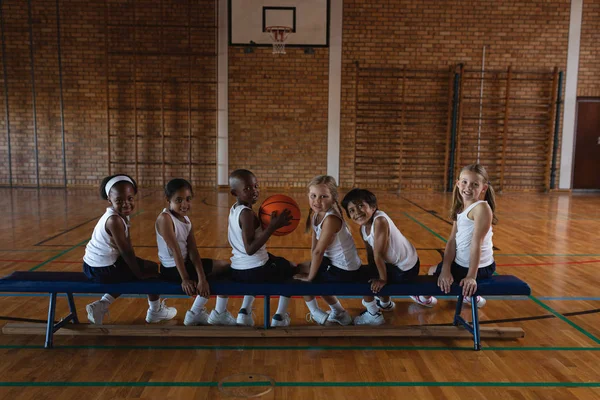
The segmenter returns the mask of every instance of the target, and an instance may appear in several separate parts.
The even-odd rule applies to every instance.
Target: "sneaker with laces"
[[[274,314],[274,315],[271,321],[271,327],[286,327],[290,325],[290,317],[288,313],[284,313],[286,314]]]
[[[375,314],[371,314],[368,310],[364,310],[359,316],[355,317],[354,322],[353,320],[354,325],[373,325],[371,326],[381,325],[385,323],[384,317],[380,311]]]
[[[157,323],[159,322],[173,319],[177,313],[177,309],[173,307],[168,307],[166,304],[166,299],[161,301],[160,306],[158,310],[151,310],[149,307],[146,318],[146,322],[151,323]]]
[[[89,322],[92,324],[96,324],[100,325],[103,323],[103,319],[108,313],[109,302],[102,300],[98,300],[85,306],[86,308]]]
[[[208,323],[212,325],[219,325],[236,326],[236,319],[232,316],[230,312],[226,310],[220,314],[216,310],[212,310],[208,318]]]
[[[196,313],[191,309],[187,311],[184,320],[184,325],[189,326],[204,325],[208,325],[208,321],[209,315],[204,307],[200,312]]]
[[[487,302],[486,299],[481,296],[476,296],[477,300],[477,308],[481,308],[485,306],[486,302]],[[465,296],[464,299],[464,303],[468,304],[466,305],[471,305],[472,301],[471,300],[471,296]]]
[[[433,296],[428,297],[424,296],[410,296],[411,299],[416,303],[422,306],[431,308],[432,307],[437,304],[437,300],[438,299]]]
[[[236,322],[237,325],[246,326],[254,326],[254,321],[253,319],[251,309],[249,314],[245,308],[241,308],[238,313],[237,317]]]
[[[352,318],[349,313],[345,310],[341,312],[330,311],[326,312],[329,314],[328,321],[327,319],[328,324],[337,323],[343,326],[346,326],[352,324]]]
[[[388,312],[394,310],[396,306],[394,301],[390,298],[388,305],[384,306],[382,305],[383,303],[379,297],[376,297],[376,303],[378,307],[381,311]]]
[[[322,310],[318,309],[316,311],[307,313],[306,318],[307,321],[309,322],[313,321],[320,325],[325,325],[330,315]]]

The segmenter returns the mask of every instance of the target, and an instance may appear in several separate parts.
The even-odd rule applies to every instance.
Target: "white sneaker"
[[[394,310],[396,306],[394,301],[390,298],[389,304],[386,306],[382,306],[383,302],[382,302],[380,297],[375,297],[376,299],[376,303],[378,307],[381,311],[387,312],[392,311]]]
[[[309,322],[313,321],[320,325],[325,325],[326,322],[330,315],[322,310],[318,309],[314,312],[309,312],[306,316],[306,320]]]
[[[209,315],[204,307],[200,312],[196,313],[191,309],[187,311],[184,320],[184,325],[189,326],[204,325],[208,325],[208,321]]]
[[[109,305],[110,305],[108,301],[98,300],[85,306],[86,308],[89,322],[92,324],[102,325],[104,316],[108,314],[108,309]]]
[[[226,310],[222,313],[218,313],[216,310],[212,310],[208,318],[208,323],[212,325],[219,325],[236,326],[236,319],[234,319],[230,312]]]
[[[481,308],[485,306],[486,302],[487,302],[486,299],[480,296],[477,296],[477,308]],[[471,305],[472,301],[471,300],[471,296],[465,296],[464,299],[464,303]]]
[[[274,315],[271,321],[271,327],[286,327],[290,325],[290,317],[288,313],[284,313],[286,314],[274,314]]]
[[[384,317],[380,311],[375,314],[371,314],[368,310],[364,310],[359,316],[355,317],[354,322],[353,320],[354,325],[381,325],[385,323]]]
[[[149,308],[147,314],[146,318],[146,322],[151,323],[155,323],[163,321],[170,320],[175,317],[177,313],[177,309],[173,307],[168,307],[166,304],[166,299],[161,301],[159,309],[154,311]]]
[[[431,308],[437,304],[437,300],[438,299],[433,296],[428,297],[424,296],[410,296],[411,299],[416,303],[422,306]]]
[[[327,322],[330,323],[337,323],[343,326],[346,326],[352,324],[352,318],[349,313],[345,310],[344,311],[340,313],[333,311],[328,311],[329,316]]]
[[[237,317],[236,322],[237,325],[246,326],[254,326],[254,321],[252,315],[252,311],[251,309],[249,314],[245,308],[241,308],[238,313]]]

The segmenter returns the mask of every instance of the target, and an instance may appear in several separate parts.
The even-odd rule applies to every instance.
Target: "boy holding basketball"
[[[282,213],[273,212],[268,226],[264,229],[252,207],[257,201],[259,196],[258,181],[252,172],[243,169],[239,169],[232,172],[229,178],[230,193],[238,200],[231,208],[228,223],[228,239],[232,249],[231,265],[232,279],[236,281],[252,283],[277,283],[293,277],[298,272],[295,265],[283,258],[274,256],[268,253],[266,249],[266,242],[275,231],[291,224],[292,216],[287,208]],[[237,325],[253,326],[252,310],[254,296],[244,296],[243,303],[237,317]],[[286,312],[290,298],[281,296],[277,310],[272,319],[271,326],[289,326],[290,322],[289,316]]]

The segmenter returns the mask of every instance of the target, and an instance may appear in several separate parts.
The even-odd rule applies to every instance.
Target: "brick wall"
[[[363,68],[393,68],[404,67],[414,70],[446,70],[450,66],[463,63],[468,70],[481,70],[483,45],[486,45],[486,70],[505,70],[510,65],[516,70],[550,71],[556,66],[564,71],[566,61],[570,6],[567,0],[486,2],[480,1],[427,1],[399,0],[376,4],[363,0],[346,0],[344,4],[343,36],[342,107],[341,139],[343,144],[341,155],[340,181],[345,186],[354,186],[355,136],[356,61]],[[403,162],[404,178],[401,185],[392,180],[388,188],[440,189],[443,184],[443,170],[444,146],[439,146],[440,141],[445,141],[445,125],[440,123],[417,135],[419,142],[429,139],[418,151],[421,161],[416,163],[409,153]],[[448,89],[448,84],[440,80],[436,89],[431,79],[428,86],[415,82],[407,88],[417,102],[420,94],[425,98],[420,100],[432,108],[435,101],[441,104],[432,111],[432,115],[441,122],[444,101],[449,96],[440,93]],[[500,101],[504,100],[500,90],[490,90],[494,84],[488,84],[483,101],[490,102],[485,96],[497,96]],[[464,96],[479,97],[478,87],[466,87]],[[516,185],[530,188],[538,183],[524,182]],[[531,93],[541,99],[547,97],[547,92]],[[495,128],[489,135],[497,136],[500,132]],[[487,106],[483,113],[491,113],[491,106]],[[477,157],[463,157],[464,162]],[[524,173],[540,173],[535,169]],[[409,132],[407,139],[416,135]],[[390,96],[387,101],[398,100]],[[380,175],[379,181],[386,181]],[[422,118],[424,124],[428,118]]]
[[[463,63],[467,70],[475,71],[481,67],[482,45],[486,45],[486,70],[542,71],[565,70],[570,8],[569,0],[474,1],[392,0],[384,2],[344,0],[340,183],[347,187],[358,184],[394,189],[441,189],[443,184],[449,81],[443,77],[448,68]],[[109,147],[112,162],[112,170],[135,174],[134,161],[135,125],[138,131],[137,143],[140,184],[151,186],[161,185],[165,157],[164,177],[191,176],[195,186],[216,185],[216,113],[215,0],[163,0],[161,4],[150,0],[59,0],[60,10],[67,183],[72,186],[96,185],[109,171]],[[267,47],[246,55],[241,48],[229,48],[229,170],[242,167],[254,170],[264,186],[303,187],[310,178],[326,171],[327,153],[328,49],[315,49],[313,56],[289,47],[286,56],[274,56]],[[9,183],[6,127],[10,122],[13,185],[37,184],[28,13],[26,0],[2,1],[6,54],[1,61],[8,71],[2,74],[0,105],[0,185]],[[32,7],[39,179],[42,186],[63,185],[63,162],[59,96],[56,0],[32,0]],[[406,122],[421,114],[431,115],[422,127],[406,130],[401,142],[382,147],[368,136],[394,135],[395,129],[369,130],[362,149],[356,147],[356,116],[356,61],[362,69],[399,68],[440,73],[442,77],[425,81],[415,78],[406,82],[406,101],[429,103],[409,105]],[[579,96],[600,96],[600,66],[597,55],[600,15],[598,2],[584,1]],[[540,163],[513,167],[507,177],[516,189],[539,189]],[[493,179],[500,179],[493,155],[499,151],[501,129],[495,128],[484,142]],[[549,96],[548,86],[530,81],[514,84],[515,91],[545,99]],[[402,94],[395,82],[381,80],[375,85],[358,88],[361,96],[378,89],[392,97]],[[403,154],[401,164],[391,165],[373,154],[373,149]],[[485,84],[485,94],[503,100],[503,82]],[[380,162],[363,176],[357,168],[356,156]],[[515,144],[531,132],[514,126],[511,132]],[[530,153],[532,159],[542,159],[549,146],[547,142]],[[473,148],[461,150],[461,162],[471,162]],[[8,85],[9,122],[5,115],[4,79]],[[487,106],[483,115],[502,118],[502,112]],[[465,139],[471,140],[476,127],[464,125]],[[548,128],[543,120],[534,136],[542,138]],[[478,86],[475,81],[468,96],[478,97]],[[517,146],[513,154],[518,158],[522,149]],[[190,170],[190,137],[192,145]]]
[[[329,49],[315,48],[315,54],[310,55],[298,48],[288,48],[285,55],[274,55],[271,48],[255,48],[254,53],[245,54],[242,48],[230,47],[229,62],[229,171],[239,168],[246,168],[253,171],[263,186],[303,187],[316,175],[326,173],[327,157],[328,79]]]
[[[123,172],[135,176],[135,142],[137,150],[139,185],[160,186],[163,181],[163,155],[166,163],[164,177],[190,177],[195,185],[212,186],[216,185],[216,47],[215,2],[202,0],[183,2],[176,0],[155,1],[109,0],[73,1],[59,1],[63,84],[66,175],[68,186],[95,186],[109,173]],[[63,185],[63,169],[56,5],[55,0],[32,0],[32,16],[39,173],[40,186]],[[10,118],[13,185],[37,185],[35,156],[33,103],[27,2],[19,0],[2,1],[5,30],[7,80]],[[0,147],[2,159],[8,161],[8,150],[3,90]],[[8,162],[2,162],[0,168],[0,185],[9,183]]]
[[[591,0],[583,2],[583,12],[581,38],[578,83],[578,87],[577,96],[600,97],[600,2]]]

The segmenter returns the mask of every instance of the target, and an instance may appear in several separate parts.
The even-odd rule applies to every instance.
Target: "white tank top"
[[[359,256],[351,233],[344,220],[342,219],[342,226],[339,232],[336,233],[334,240],[325,251],[324,256],[329,258],[334,266],[341,269],[351,271],[359,269],[361,265],[361,261]],[[315,225],[317,216],[317,214],[314,215],[313,222],[313,227],[318,241],[320,237],[323,223],[331,214],[336,218],[340,218],[338,213],[331,209],[325,213],[325,216],[319,225]]]
[[[108,233],[106,229],[106,223],[109,217],[116,215],[122,220],[125,227],[125,235],[129,238],[129,218],[124,219],[111,207],[109,207],[95,226],[92,236],[86,247],[83,261],[91,267],[103,267],[112,266],[116,261],[120,254],[118,249],[113,239]]]
[[[366,235],[366,226],[361,226],[361,233],[364,241],[367,242],[374,250],[374,223],[377,218],[384,218],[387,220],[389,228],[389,241],[385,257],[385,262],[388,263],[393,264],[403,271],[410,270],[416,264],[418,257],[416,250],[412,244],[406,239],[388,215],[380,210],[377,210],[374,215],[369,235]]]
[[[176,239],[183,259],[185,260],[188,254],[187,247],[187,239],[192,227],[190,219],[186,216],[184,216],[186,223],[182,222],[177,218],[166,208],[164,208],[161,214],[166,214],[170,216],[174,226]],[[165,240],[160,234],[155,224],[159,258],[162,266],[167,268],[176,267],[175,259]]]
[[[228,221],[228,240],[232,248],[231,267],[232,269],[243,270],[259,267],[265,264],[268,260],[268,254],[266,248],[266,244],[261,247],[254,255],[248,255],[243,242],[242,229],[240,223],[240,217],[241,213],[244,209],[248,209],[254,214],[251,208],[244,205],[239,205],[236,203],[231,208]],[[262,233],[262,228],[260,224],[254,234],[257,236]]]
[[[470,256],[470,250],[474,229],[475,222],[468,218],[468,214],[475,206],[486,201],[482,200],[476,202],[471,205],[461,213],[457,214],[456,252],[455,262],[462,267],[469,268]],[[491,224],[489,229],[485,236],[481,246],[481,254],[478,268],[488,267],[494,260],[493,257],[493,247],[492,238],[493,234]]]

